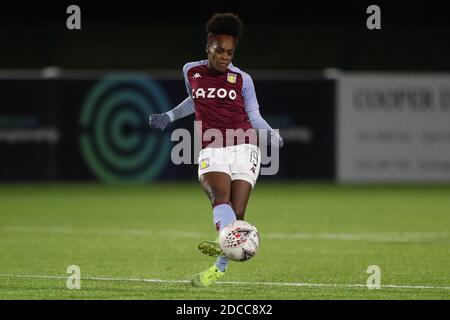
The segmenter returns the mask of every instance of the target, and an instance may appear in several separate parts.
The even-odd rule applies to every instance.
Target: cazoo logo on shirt
[[[224,98],[228,96],[230,100],[235,100],[237,95],[236,91],[234,90],[227,91],[226,89],[222,88],[217,89],[217,88],[198,88],[192,90],[192,95],[193,99],[202,98]]]

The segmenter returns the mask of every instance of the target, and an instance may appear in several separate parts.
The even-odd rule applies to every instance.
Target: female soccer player
[[[187,63],[183,68],[183,73],[188,97],[175,108],[165,113],[151,115],[149,123],[153,129],[164,130],[169,123],[187,116],[195,112],[195,118],[202,135],[202,149],[199,155],[198,178],[213,207],[213,219],[218,232],[236,220],[243,220],[250,194],[259,174],[261,153],[256,140],[256,129],[264,129],[268,136],[268,142],[280,147],[283,145],[283,139],[261,117],[253,83],[251,76],[231,64],[243,29],[243,23],[237,15],[231,13],[217,14],[210,18],[206,25],[207,37],[206,51],[208,60]],[[222,255],[219,244],[214,241],[202,241],[198,248],[205,254],[218,257],[214,265],[203,272],[194,275],[191,280],[193,286],[208,286],[224,275],[228,265],[228,259]]]

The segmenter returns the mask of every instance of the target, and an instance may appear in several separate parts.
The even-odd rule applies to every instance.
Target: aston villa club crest
[[[237,75],[233,73],[228,73],[227,76],[227,81],[231,83],[236,83]]]
[[[209,158],[204,158],[206,159],[202,159],[200,162],[200,167],[201,169],[205,169],[209,167]]]

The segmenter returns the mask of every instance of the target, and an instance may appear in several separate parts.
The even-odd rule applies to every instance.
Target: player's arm
[[[152,129],[157,129],[163,131],[170,123],[183,118],[190,115],[194,113],[195,110],[194,103],[191,93],[192,91],[189,83],[187,77],[187,69],[188,63],[183,67],[183,71],[186,88],[188,93],[188,97],[175,107],[171,110],[161,114],[152,114],[149,118],[149,124]]]
[[[152,114],[149,118],[149,124],[152,129],[164,130],[170,123],[183,118],[190,115],[194,113],[194,103],[191,97],[189,96],[177,106],[171,110],[161,114]]]
[[[281,147],[284,145],[283,139],[281,137],[276,131],[274,131],[264,118],[260,115],[259,107],[253,82],[249,75],[245,74],[244,77],[243,93],[245,105],[245,109],[248,115],[250,121],[254,129],[262,130],[266,130],[269,144],[276,144]]]

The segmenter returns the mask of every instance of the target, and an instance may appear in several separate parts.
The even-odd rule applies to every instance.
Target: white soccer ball
[[[234,261],[245,261],[250,259],[256,255],[259,247],[259,235],[256,227],[245,221],[241,220],[236,220],[236,221],[222,229],[219,236],[219,240],[220,246],[227,258]]]

